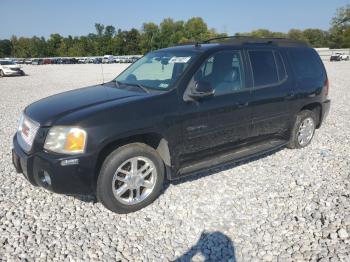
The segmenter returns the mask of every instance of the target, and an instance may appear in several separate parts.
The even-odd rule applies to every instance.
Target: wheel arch
[[[316,118],[317,123],[316,124],[316,128],[319,128],[321,124],[322,120],[322,108],[321,103],[317,102],[313,102],[313,103],[308,104],[302,107],[300,111],[299,112],[304,110],[308,110],[313,111],[316,115],[317,120]]]
[[[98,176],[103,163],[105,159],[108,155],[119,147],[127,144],[134,143],[143,143],[151,147],[157,151],[160,157],[164,163],[167,170],[171,165],[171,156],[168,141],[164,136],[158,133],[152,132],[148,132],[150,133],[139,134],[121,138],[112,141],[107,144],[99,151],[94,174],[93,186],[95,186],[97,181]],[[169,175],[167,171],[168,178],[170,174]]]

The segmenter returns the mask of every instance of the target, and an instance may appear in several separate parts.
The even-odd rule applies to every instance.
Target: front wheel
[[[3,71],[1,69],[0,71],[0,77],[4,77],[5,75]]]
[[[291,134],[290,140],[287,146],[287,147],[292,149],[297,148],[301,148],[305,147],[310,144],[314,135],[316,127],[316,115],[313,111],[309,110],[304,110],[300,112],[299,112],[296,118],[296,120],[293,128]]]
[[[141,143],[133,143],[118,148],[114,151],[105,159],[100,172],[97,183],[97,198],[105,207],[114,212],[119,213],[127,213],[136,211],[152,203],[158,196],[163,186],[164,174],[164,165],[158,154],[153,148]]]

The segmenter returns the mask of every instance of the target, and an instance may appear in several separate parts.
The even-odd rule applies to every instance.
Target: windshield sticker
[[[167,88],[168,86],[168,84],[166,83],[160,83],[159,86],[161,88]]]
[[[173,63],[186,63],[192,58],[190,57],[177,57],[175,56],[171,58],[168,63],[170,64]]]

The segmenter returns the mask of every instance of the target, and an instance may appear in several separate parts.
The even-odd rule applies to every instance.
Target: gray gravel
[[[0,260],[11,261],[25,260],[52,261],[74,260],[139,261],[165,261],[169,260],[196,261],[210,260],[217,261],[350,261],[350,101],[350,62],[326,63],[331,84],[330,93],[332,101],[331,112],[322,129],[318,130],[311,145],[301,150],[284,149],[264,157],[235,165],[227,166],[167,185],[165,191],[153,204],[138,212],[126,215],[112,214],[100,204],[48,192],[42,189],[33,187],[20,175],[16,174],[11,162],[11,139],[16,129],[19,112],[28,104],[43,97],[66,90],[101,82],[100,65],[63,65],[29,66],[23,67],[29,76],[0,79],[0,119]],[[104,65],[105,77],[109,79],[122,70],[123,65]]]

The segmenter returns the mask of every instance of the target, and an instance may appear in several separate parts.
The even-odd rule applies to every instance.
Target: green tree
[[[104,30],[104,25],[103,25],[99,23],[95,23],[95,27],[97,34],[98,37],[102,37]]]
[[[202,41],[206,39],[210,36],[207,25],[203,20],[202,18],[198,17],[193,17],[186,22],[184,26],[185,32],[185,37],[191,41]]]
[[[307,29],[303,31],[303,35],[306,40],[311,46],[316,47],[325,47],[329,46],[329,36],[328,32],[318,29]]]
[[[0,40],[0,57],[7,57],[11,56],[12,52],[12,44],[10,40],[6,39],[4,40]]]
[[[350,46],[350,4],[347,5],[338,9],[334,18],[332,19],[330,33],[330,47],[333,48],[349,48]]]
[[[157,24],[151,22],[149,23],[144,23],[142,27],[140,39],[140,48],[142,53],[145,53],[151,50],[157,49],[159,45],[160,35],[160,30]]]
[[[287,33],[288,38],[295,40],[306,41],[307,41],[307,40],[304,35],[302,30],[296,29],[291,29],[290,31],[289,29],[288,35]]]
[[[56,34],[51,34],[49,39],[47,41],[47,52],[48,56],[55,57],[60,55],[58,51],[59,47],[60,48],[63,38],[60,34],[54,33]]]

